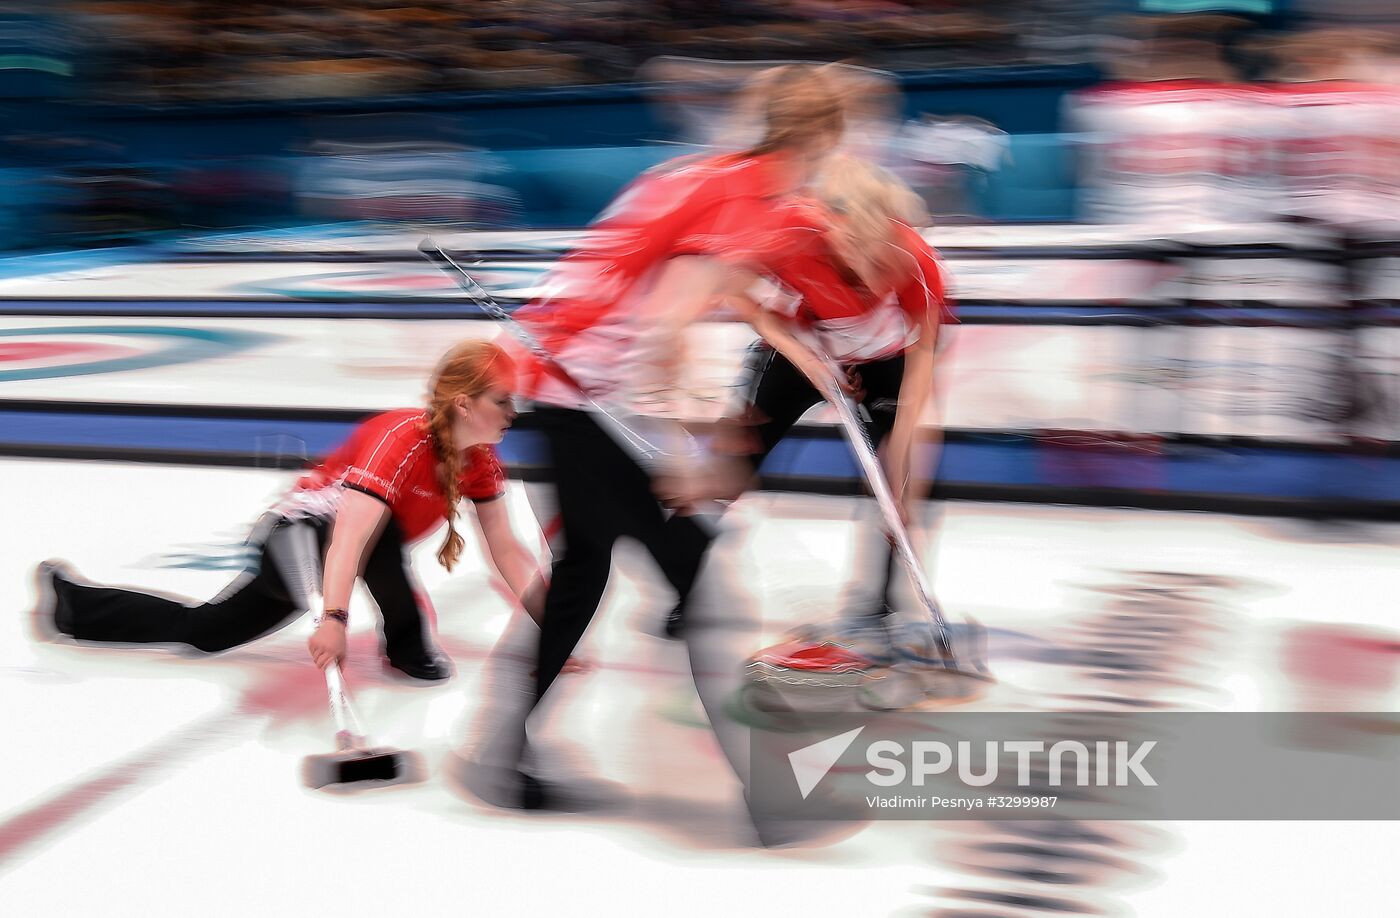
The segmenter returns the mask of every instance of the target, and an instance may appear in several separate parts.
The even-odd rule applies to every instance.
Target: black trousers
[[[541,624],[535,700],[545,695],[595,615],[608,582],[614,543],[622,536],[634,537],[646,548],[681,597],[690,594],[711,538],[692,518],[667,514],[654,496],[648,474],[584,411],[544,407],[536,409],[535,416],[548,441],[563,528],[564,548],[554,561]]]
[[[134,643],[179,643],[211,654],[242,645],[283,627],[307,611],[305,591],[288,582],[273,556],[281,539],[287,536],[292,526],[311,526],[315,532],[317,575],[330,537],[331,523],[325,519],[278,520],[261,542],[258,562],[209,603],[191,603],[126,589],[63,583],[61,596],[71,615],[66,627],[73,637],[84,641]],[[391,662],[413,663],[427,654],[424,618],[408,570],[401,531],[391,518],[367,557],[362,577],[381,613],[385,652]]]
[[[744,371],[743,401],[738,412],[739,419],[750,424],[749,433],[757,438],[757,450],[750,456],[757,469],[806,411],[825,399],[790,361],[766,343],[759,340],[751,347]],[[872,441],[878,449],[893,428],[904,370],[903,354],[852,366],[848,369],[858,375],[863,394],[860,403],[869,415],[866,427]]]

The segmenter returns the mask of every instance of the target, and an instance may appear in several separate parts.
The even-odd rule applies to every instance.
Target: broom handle
[[[914,550],[897,505],[865,431],[856,416],[850,399],[842,395],[832,400],[849,443],[873,492],[884,522],[884,527],[909,577],[917,598],[926,611],[931,621],[938,650],[945,663],[956,669],[958,665],[952,646],[947,624],[932,594],[931,586]]]
[[[837,412],[841,427],[877,503],[886,532],[909,577],[917,599],[929,615],[938,652],[946,666],[958,670],[958,662],[953,649],[948,625],[936,601],[925,571],[914,550],[898,506],[881,467],[867,430],[858,419],[854,400],[839,388],[837,381],[844,376],[844,371],[818,343],[800,335],[799,339],[822,363],[831,377],[822,394]]]
[[[364,735],[363,730],[347,695],[343,678],[337,662],[333,660],[326,667],[324,671],[329,697],[329,705],[337,726],[337,742],[343,749],[363,744]]]

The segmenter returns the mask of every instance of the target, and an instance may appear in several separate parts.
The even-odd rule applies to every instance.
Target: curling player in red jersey
[[[732,284],[821,234],[816,208],[798,194],[840,142],[843,122],[841,87],[820,68],[794,65],[763,72],[747,90],[748,100],[764,117],[766,133],[755,146],[742,152],[686,157],[663,164],[635,181],[602,214],[585,239],[543,282],[545,295],[516,313],[519,323],[554,359],[522,358],[522,392],[533,399],[537,425],[547,437],[562,528],[542,617],[533,709],[547,693],[597,611],[609,579],[614,543],[624,535],[639,540],[680,595],[690,595],[711,535],[687,510],[699,494],[695,477],[679,463],[651,467],[623,444],[589,403],[604,404],[625,414],[674,415],[684,354],[682,330],[720,303]],[[558,789],[529,772],[524,718],[501,731],[495,750],[477,750],[472,759],[459,762],[462,783],[482,800],[506,807],[549,808],[562,805]],[[719,737],[734,771],[747,783],[747,752]],[[696,682],[712,723],[725,718],[722,703]]]
[[[516,375],[514,360],[493,342],[473,341],[457,345],[444,356],[435,375],[427,408],[390,411],[366,420],[320,465],[303,476],[293,489],[260,519],[249,541],[260,549],[256,563],[212,601],[191,604],[142,592],[84,583],[60,563],[47,562],[39,567],[40,604],[36,614],[40,632],[90,642],[182,644],[210,654],[240,646],[278,629],[324,604],[308,649],[319,667],[345,657],[349,598],[357,577],[362,577],[382,617],[383,646],[389,665],[415,679],[434,681],[450,677],[451,665],[432,645],[428,599],[415,582],[406,549],[447,523],[447,533],[436,558],[451,571],[465,546],[456,526],[460,498],[472,500],[488,557],[532,615],[537,615],[543,583],[534,560],[513,535],[505,502],[505,476],[495,447],[516,418],[512,398]]]

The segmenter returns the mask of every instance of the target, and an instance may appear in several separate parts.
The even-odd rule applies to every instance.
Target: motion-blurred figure
[[[711,309],[733,282],[736,268],[762,267],[821,232],[820,224],[791,216],[808,208],[796,195],[840,141],[843,117],[841,102],[829,78],[814,68],[792,66],[761,72],[747,91],[767,124],[763,138],[742,152],[685,158],[667,163],[633,183],[607,208],[580,249],[567,256],[544,284],[550,295],[517,312],[517,317],[556,362],[524,360],[523,391],[536,401],[535,418],[548,443],[563,540],[554,544],[553,574],[545,600],[533,700],[519,720],[501,727],[497,748],[476,751],[477,760],[462,765],[462,783],[487,802],[507,807],[548,808],[562,805],[560,789],[521,768],[527,750],[525,717],[544,698],[598,609],[608,582],[615,541],[627,535],[642,543],[680,595],[689,596],[711,535],[688,513],[698,493],[693,477],[681,466],[650,467],[620,443],[587,407],[588,398],[673,415],[682,365],[681,330]],[[723,694],[696,680],[709,717],[716,726],[726,719]],[[747,783],[747,749],[720,732],[721,744],[736,773]],[[771,825],[754,814],[763,841],[778,842]],[[690,645],[692,668],[698,672],[695,642]]]

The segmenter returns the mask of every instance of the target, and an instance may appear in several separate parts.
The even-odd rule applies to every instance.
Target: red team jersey
[[[585,239],[542,282],[543,296],[514,314],[559,362],[571,378],[595,395],[613,396],[634,380],[619,368],[637,366],[634,350],[640,332],[636,311],[669,258],[686,255],[705,255],[740,264],[761,265],[784,256],[820,235],[814,209],[787,193],[792,181],[774,157],[725,154],[687,157],[665,163],[636,180],[600,216]],[[527,354],[520,355],[522,394],[552,404],[576,407],[582,403],[571,386]]]
[[[387,504],[407,543],[427,535],[445,520],[445,500],[437,480],[437,464],[426,413],[419,409],[400,409],[377,415],[358,426],[347,440],[317,467],[305,474],[278,508],[287,515],[333,515],[342,489],[348,487],[370,494]],[[482,445],[469,449],[459,480],[459,494],[476,502],[498,498],[505,492],[505,476],[494,446]]]
[[[901,283],[882,296],[854,287],[838,269],[838,261],[825,243],[809,246],[774,265],[770,277],[779,287],[760,302],[764,308],[789,317],[818,336],[822,349],[839,363],[857,363],[897,356],[918,340],[919,326],[926,316],[935,333],[939,325],[955,321],[947,295],[941,261],[916,230],[906,224],[895,222],[895,243],[901,251],[900,260],[907,270]]]

